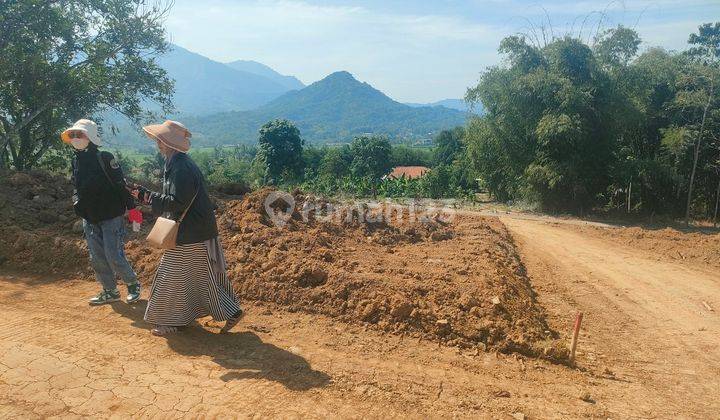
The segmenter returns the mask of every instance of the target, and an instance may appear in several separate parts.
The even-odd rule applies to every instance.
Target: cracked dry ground
[[[579,349],[579,370],[516,355],[477,353],[346,324],[323,316],[287,312],[274,306],[246,305],[249,315],[230,335],[218,335],[219,325],[205,318],[179,335],[167,339],[152,337],[142,319],[144,302],[131,306],[121,303],[90,309],[83,299],[97,291],[94,282],[0,273],[0,418],[93,417],[210,417],[357,418],[361,417],[566,418],[715,418],[720,407],[716,396],[720,395],[718,339],[720,316],[703,308],[702,301],[720,308],[720,280],[715,269],[695,262],[668,262],[651,253],[570,228],[540,222],[504,219],[517,241],[540,302],[547,308],[552,326],[567,338],[575,309],[585,311],[586,319]]]

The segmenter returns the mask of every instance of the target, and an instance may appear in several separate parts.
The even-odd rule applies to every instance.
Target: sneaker
[[[127,285],[128,293],[128,294],[126,299],[128,304],[133,303],[139,300],[140,299],[141,291],[141,286],[139,282],[135,282],[135,283]]]
[[[120,300],[120,294],[117,289],[111,290],[103,289],[103,291],[99,293],[96,297],[89,299],[89,304],[92,306],[96,306],[110,303],[115,302]]]
[[[227,320],[225,325],[221,328],[221,333],[225,333],[229,332],[232,328],[236,326],[243,317],[245,314],[244,312],[241,308],[233,317]]]

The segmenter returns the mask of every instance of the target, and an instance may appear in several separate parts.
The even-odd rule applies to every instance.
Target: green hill
[[[187,124],[193,131],[195,140],[204,145],[242,143],[250,143],[256,141],[258,129],[266,122],[276,118],[285,118],[295,122],[306,140],[317,143],[350,141],[353,136],[361,134],[383,134],[394,140],[406,140],[429,139],[440,130],[464,124],[466,113],[443,107],[412,107],[395,101],[368,84],[360,82],[347,72],[341,70],[303,89],[289,92],[255,110],[240,112],[226,112],[213,115],[188,119]]]

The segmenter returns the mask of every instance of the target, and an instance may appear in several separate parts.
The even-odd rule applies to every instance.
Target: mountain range
[[[398,103],[366,83],[360,82],[346,71],[336,72],[307,87],[295,77],[281,74],[261,63],[245,60],[221,63],[173,44],[169,52],[158,58],[158,63],[175,82],[174,102],[176,110],[169,118],[180,120],[188,124],[194,134],[194,139],[204,145],[251,143],[256,141],[259,128],[267,121],[277,118],[287,118],[297,125],[305,139],[314,142],[344,142],[359,134],[382,134],[400,140],[427,139],[439,130],[463,124],[467,115],[462,100],[447,100],[428,105]],[[139,133],[119,116],[109,112],[105,119],[121,131],[109,143],[116,145],[139,145]]]
[[[293,76],[288,76],[280,74],[268,66],[258,62],[249,60],[239,60],[227,63],[226,65],[236,70],[251,73],[265,77],[283,86],[289,90],[296,90],[304,88],[305,86],[300,80]]]
[[[197,140],[206,144],[250,142],[256,139],[259,128],[267,121],[278,118],[289,119],[297,125],[305,139],[317,143],[350,141],[354,136],[364,134],[376,134],[385,135],[395,140],[428,139],[439,131],[464,124],[467,113],[439,106],[433,107],[412,107],[395,101],[370,85],[357,80],[347,71],[338,71],[300,90],[291,91],[254,110],[241,112],[227,112],[188,120],[188,124],[195,128]]]
[[[296,78],[288,79],[262,64],[249,61],[241,61],[225,64],[214,61],[173,44],[170,51],[158,59],[158,64],[166,70],[169,76],[175,80],[175,90],[174,101],[177,115],[204,115],[233,110],[247,110],[256,108],[272,100],[290,90],[305,87]]]

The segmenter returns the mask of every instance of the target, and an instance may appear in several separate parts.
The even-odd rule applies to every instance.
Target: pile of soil
[[[264,189],[247,195],[241,200],[221,201],[218,220],[230,276],[243,300],[261,301],[279,305],[290,311],[322,314],[350,323],[363,324],[391,333],[439,341],[452,345],[544,356],[559,360],[566,358],[564,346],[557,344],[545,321],[545,314],[538,304],[510,235],[499,220],[479,217],[462,217],[448,224],[435,216],[422,221],[408,219],[407,209],[399,222],[395,213],[391,222],[373,217],[357,217],[367,210],[364,206],[338,206],[343,217],[320,217],[313,211],[303,213],[311,199],[298,192],[293,193],[295,205],[290,218],[281,226],[275,225],[265,210],[265,201],[272,190]],[[148,249],[141,241],[131,241],[126,249],[143,281],[151,281],[161,252]]]
[[[240,198],[223,196],[218,199],[218,223],[228,265],[229,274],[242,300],[265,302],[288,310],[325,315],[347,323],[360,324],[390,333],[433,340],[456,346],[537,355],[559,360],[566,358],[564,346],[558,345],[545,321],[545,314],[538,304],[510,235],[499,220],[479,217],[456,217],[451,223],[436,215],[420,218],[406,208],[353,206],[313,199],[297,191],[292,194],[293,208],[279,202],[271,203],[272,211],[287,211],[288,219],[279,224],[265,211],[266,200],[273,190],[263,189]],[[44,274],[51,273],[62,274],[69,278],[92,278],[85,241],[71,204],[72,188],[67,178],[40,172],[23,173],[6,172],[0,185],[0,269]],[[143,240],[153,220],[147,219],[142,232],[129,234],[126,252],[141,280],[147,284],[151,282],[162,252],[151,248]]]
[[[635,249],[641,249],[656,254],[664,259],[695,264],[701,264],[720,269],[720,231],[685,231],[668,227],[656,229],[638,227],[618,228],[610,229],[591,226],[581,226],[576,228],[581,231],[590,231],[593,235],[602,237]]]
[[[0,184],[0,268],[36,273],[75,273],[79,275],[89,275],[87,251],[82,235],[82,222],[74,213],[72,206],[72,186],[67,178],[38,171],[26,173],[21,172],[1,171],[0,176],[4,181]]]

